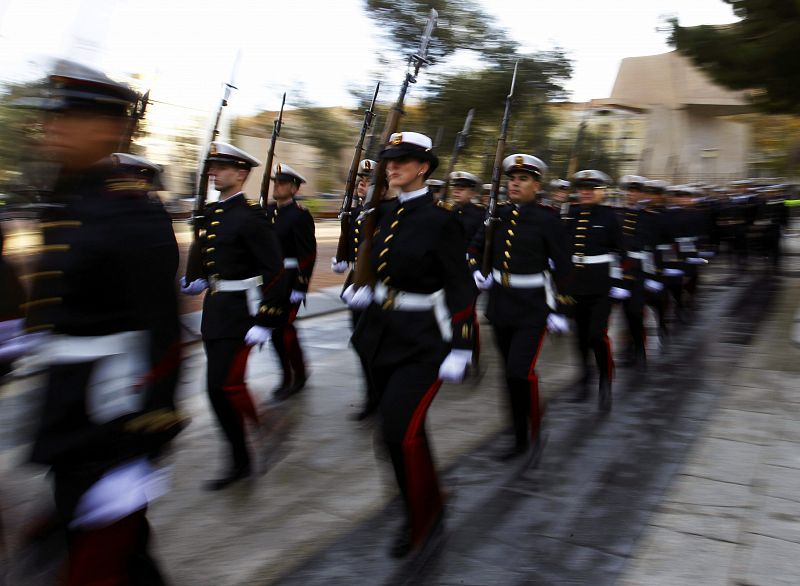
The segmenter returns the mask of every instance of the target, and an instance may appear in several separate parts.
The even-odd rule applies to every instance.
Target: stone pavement
[[[783,287],[768,317],[755,333],[755,341],[733,370],[716,374],[720,397],[714,413],[703,426],[687,460],[649,522],[620,584],[624,586],[694,584],[735,586],[800,585],[800,385],[800,348],[791,344],[793,325],[800,313],[800,238],[786,239],[788,254],[784,267]],[[711,353],[728,351],[724,345],[708,349]]]
[[[599,417],[594,401],[578,406],[562,400],[576,374],[571,337],[550,337],[545,344],[538,371],[548,404],[547,427],[548,443],[537,468],[521,471],[492,461],[490,454],[506,439],[501,433],[506,424],[497,360],[487,327],[484,331],[486,374],[478,384],[446,385],[432,405],[428,426],[437,460],[450,494],[445,539],[429,558],[398,562],[387,557],[386,549],[397,524],[397,504],[390,469],[375,442],[374,427],[346,420],[360,405],[362,390],[355,358],[348,346],[348,315],[341,311],[301,320],[298,325],[312,370],[309,388],[293,399],[278,405],[265,402],[277,381],[274,359],[267,348],[252,355],[247,374],[253,391],[266,405],[270,426],[281,428],[280,458],[266,475],[219,493],[205,493],[198,486],[218,470],[221,441],[203,393],[204,359],[199,345],[190,345],[180,388],[181,405],[194,420],[174,446],[174,490],[152,506],[150,517],[155,531],[155,551],[174,585],[310,584],[549,584],[776,584],[756,578],[797,542],[800,499],[787,499],[800,464],[790,468],[793,442],[800,440],[791,393],[797,354],[787,354],[790,318],[798,300],[797,279],[761,274],[738,275],[719,262],[706,273],[697,319],[660,351],[653,346],[650,373],[644,378],[620,369],[612,415]],[[16,442],[38,382],[32,377],[15,382],[0,397],[0,459],[2,512],[13,550],[15,532],[50,495],[42,470],[21,466],[27,446]],[[335,307],[337,287],[309,299],[309,308]],[[799,573],[787,565],[778,575],[800,584]],[[43,576],[47,567],[39,560],[24,560]]]

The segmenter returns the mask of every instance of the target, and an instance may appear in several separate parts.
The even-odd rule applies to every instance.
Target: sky
[[[390,44],[374,29],[361,0],[309,0],[285,2],[270,0],[238,0],[233,3],[207,0],[0,0],[0,81],[29,79],[40,74],[47,57],[57,56],[70,58],[102,69],[116,77],[138,74],[140,86],[152,88],[152,98],[201,115],[214,111],[239,54],[235,77],[238,89],[229,101],[232,115],[278,108],[282,92],[288,91],[287,106],[295,95],[320,105],[353,105],[348,87],[369,85],[379,78],[398,85],[404,74],[404,58],[393,53]],[[621,58],[668,52],[665,33],[656,31],[665,14],[677,15],[682,25],[717,24],[735,21],[730,6],[720,0],[557,0],[478,0],[525,49],[546,50],[561,46],[574,61],[574,76],[567,86],[572,100],[581,101],[609,96]],[[378,67],[380,54],[390,58],[395,67],[381,71]]]

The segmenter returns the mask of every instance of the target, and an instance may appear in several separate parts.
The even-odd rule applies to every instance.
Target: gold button
[[[505,242],[507,247],[512,247],[512,244],[510,240],[506,240]]]
[[[390,276],[389,278],[388,276],[384,278],[382,282],[387,285],[388,285],[390,281]]]
[[[360,232],[358,228],[355,229],[355,234],[359,234]]]
[[[207,234],[207,239],[211,240],[212,239],[216,238],[216,234]]]
[[[218,221],[213,221],[209,224],[212,226],[215,226],[220,224],[220,222]]]
[[[217,214],[223,213],[223,209],[216,209],[215,212]]]
[[[586,227],[577,227],[577,230],[586,230]]]
[[[386,253],[387,254],[389,249],[388,248],[384,248],[379,254],[379,257],[383,257]]]
[[[385,239],[384,238],[384,243],[388,243],[394,236],[394,234],[391,234],[387,235]]]
[[[512,237],[516,234],[512,231],[514,230],[509,229],[507,232],[508,235]]]
[[[516,220],[511,220],[511,225],[514,226],[518,223],[517,222]]]
[[[387,262],[382,262],[378,267],[378,272],[380,272],[387,267]]]
[[[390,226],[391,229],[393,229],[399,224],[399,220],[394,220]]]
[[[397,214],[398,216],[404,212],[404,208],[403,207],[399,207],[396,212],[396,216]]]
[[[513,210],[512,211],[512,215],[516,217],[517,216],[519,216],[519,211],[515,209]]]
[[[358,247],[355,247],[354,249],[354,253],[356,253],[357,255],[358,251]]]
[[[208,253],[211,253],[215,251],[215,248],[213,247],[209,247],[204,250]]]
[[[207,267],[211,267],[215,265],[215,261],[209,261],[205,263]]]
[[[507,259],[510,259],[511,256],[509,251],[505,251],[504,254]]]

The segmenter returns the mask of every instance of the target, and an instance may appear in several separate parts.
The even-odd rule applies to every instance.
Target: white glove
[[[263,344],[269,340],[271,336],[272,330],[264,327],[255,325],[250,328],[245,335],[244,341],[246,345],[251,346]]]
[[[564,333],[570,330],[569,323],[566,317],[561,314],[555,313],[549,313],[547,320],[547,328],[550,332],[557,333]]]
[[[350,264],[346,261],[338,261],[335,257],[331,257],[331,271],[335,273],[340,274],[346,272]]]
[[[652,279],[645,279],[644,284],[645,289],[652,292],[660,292],[664,287],[663,283]]]
[[[472,359],[472,351],[460,349],[453,349],[445,358],[440,366],[438,376],[443,382],[458,383],[463,380],[467,367]]]
[[[6,341],[16,337],[22,335],[23,331],[24,319],[20,318],[10,320],[0,321],[0,342]]]
[[[203,292],[208,286],[207,280],[202,278],[194,280],[187,285],[185,275],[180,280],[181,292],[188,295],[197,295]]]
[[[348,306],[353,309],[362,310],[367,308],[372,303],[374,295],[371,287],[367,286],[363,286],[354,290],[349,300],[346,299]],[[350,289],[354,287],[353,285],[347,289]]]
[[[36,333],[20,335],[0,342],[0,362],[12,362],[32,352],[36,347],[48,334],[40,332]]]
[[[356,285],[352,284],[345,288],[341,294],[341,299],[349,306],[350,302],[351,302],[356,290],[355,286]]]
[[[475,270],[473,273],[473,278],[476,285],[479,290],[486,290],[490,289],[494,281],[491,272],[488,276],[484,277],[480,270]]]
[[[631,297],[631,293],[626,289],[614,286],[610,287],[609,295],[610,297],[617,300],[623,300],[627,299]]]
[[[290,294],[290,299],[289,297],[290,304],[294,304],[302,302],[306,297],[306,293],[296,290],[292,290]]]
[[[679,269],[670,268],[667,268],[663,269],[662,274],[667,277],[679,277],[684,275],[685,274],[683,270]]]
[[[709,263],[705,259],[696,257],[691,257],[686,259],[687,264],[697,265],[701,265]]]

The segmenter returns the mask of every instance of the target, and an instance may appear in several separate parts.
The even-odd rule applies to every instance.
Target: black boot
[[[611,381],[606,377],[601,375],[599,386],[599,397],[598,406],[600,411],[608,412],[611,410],[612,400]]]

